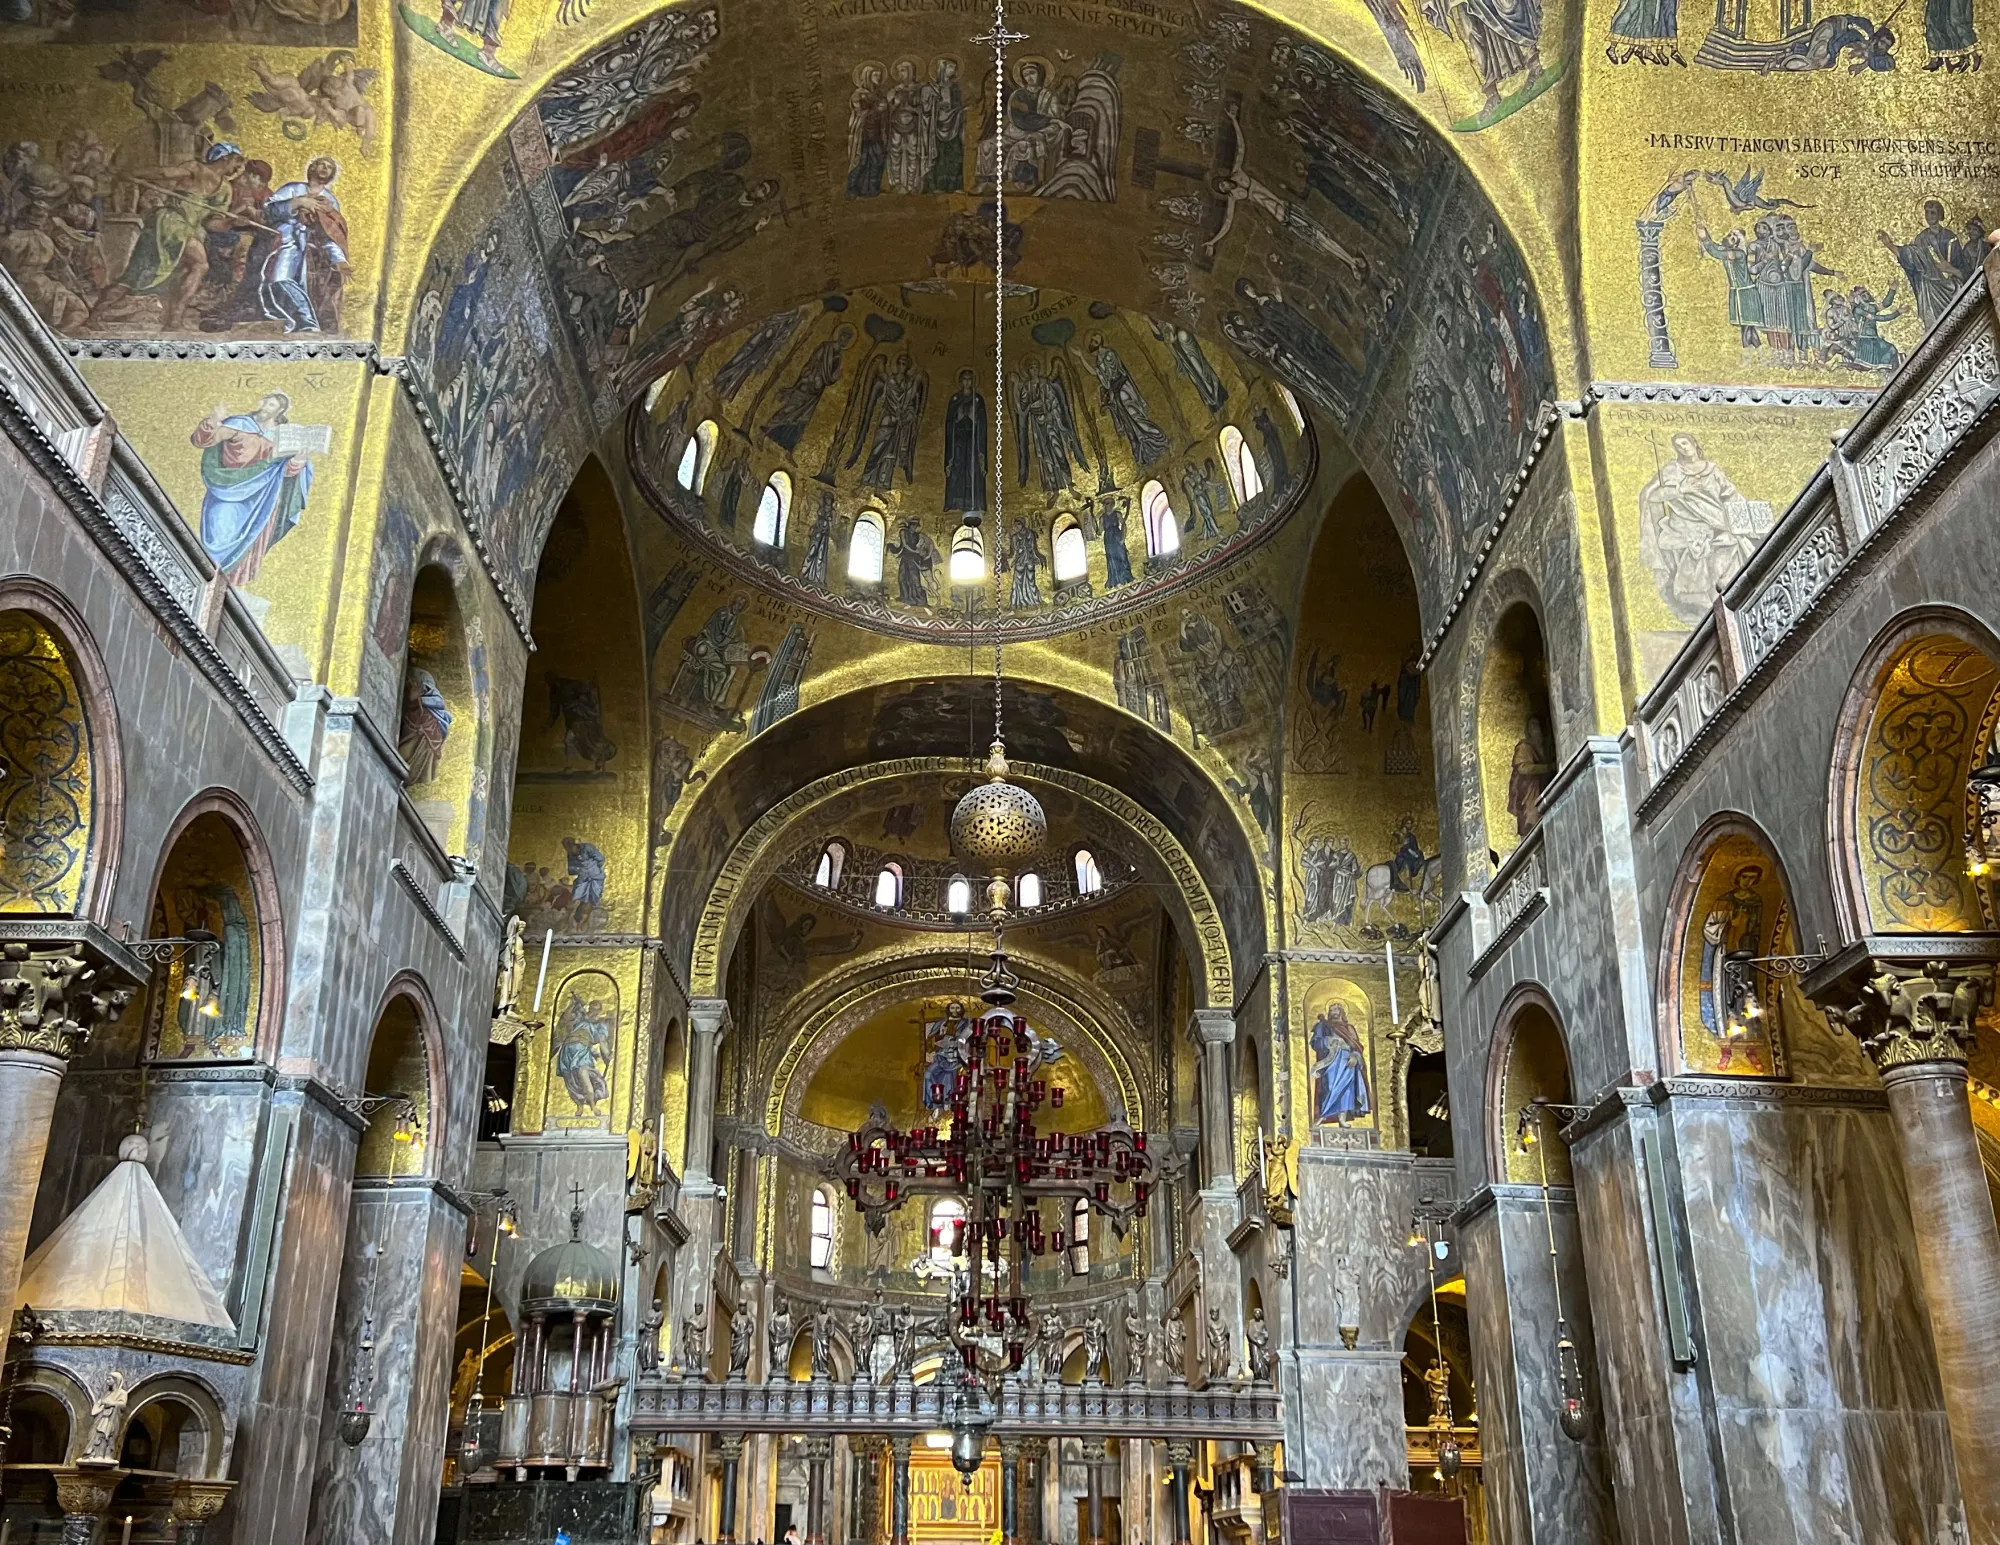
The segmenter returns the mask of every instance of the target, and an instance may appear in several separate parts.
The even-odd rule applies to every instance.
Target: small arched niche
[[[154,1060],[238,1060],[255,1054],[267,981],[273,966],[267,952],[267,928],[248,854],[235,824],[213,808],[197,814],[183,828],[170,849],[155,894],[148,932],[152,938],[187,938],[206,933],[218,942],[205,950],[177,950],[168,964],[154,976],[147,1020]]]
[[[1992,887],[1966,874],[1965,844],[1981,823],[1967,786],[1970,772],[1983,761],[2000,717],[2000,666],[1986,648],[1952,627],[1941,623],[1904,628],[1891,638],[1851,718],[1834,804],[1836,857],[1847,878],[1849,922],[1856,932],[1889,934],[1976,931],[1994,926]]]
[[[0,846],[0,912],[75,914],[79,909],[89,868],[100,792],[91,726],[77,673],[60,639],[34,612],[0,609],[0,816],[6,835]]]
[[[1797,993],[1751,963],[1763,958],[1798,953],[1794,920],[1783,873],[1766,840],[1746,822],[1730,822],[1696,839],[1678,883],[1667,950],[1663,1000],[1664,1058],[1669,1067],[1706,1076],[1781,1077],[1788,1075],[1785,1029],[1789,1016],[1798,1010]]]
[[[1564,1039],[1553,1013],[1540,997],[1519,1000],[1495,1046],[1500,1059],[1489,1133],[1495,1172],[1508,1183],[1567,1185],[1572,1181],[1569,1151],[1558,1135],[1564,1120],[1543,1106],[1571,1104],[1570,1074]]]
[[[414,581],[397,734],[398,750],[406,768],[405,785],[425,825],[448,851],[463,851],[475,753],[476,704],[464,626],[452,577],[441,564],[422,567]]]
[[[71,1435],[70,1411],[62,1399],[47,1389],[17,1386],[12,1396],[11,1407],[12,1428],[6,1453],[8,1466],[53,1466],[63,1464],[68,1457]]]
[[[1531,605],[1521,601],[1503,612],[1488,643],[1480,680],[1477,726],[1487,842],[1493,852],[1503,857],[1514,849],[1539,821],[1538,799],[1555,772],[1552,707],[1546,648],[1539,620]]]
[[[424,1174],[432,1125],[431,1064],[422,1013],[414,997],[401,992],[391,1000],[378,1021],[370,1047],[366,1078],[366,1095],[385,1102],[371,1113],[356,1156],[356,1178],[381,1179]]]

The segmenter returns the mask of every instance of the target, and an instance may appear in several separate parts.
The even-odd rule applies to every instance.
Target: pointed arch
[[[790,474],[782,468],[771,473],[761,495],[754,519],[752,532],[753,540],[764,546],[782,549],[786,544],[793,491]]]

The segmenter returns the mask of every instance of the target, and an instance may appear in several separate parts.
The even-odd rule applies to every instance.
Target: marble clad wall
[[[1412,1210],[1420,1195],[1435,1199],[1451,1194],[1451,1166],[1402,1154],[1347,1152],[1308,1148],[1299,1155],[1295,1232],[1296,1263],[1290,1280],[1265,1286],[1268,1315],[1277,1296],[1296,1317],[1298,1397],[1289,1400],[1288,1465],[1303,1472],[1310,1487],[1355,1488],[1408,1485],[1401,1367],[1404,1339],[1412,1315],[1426,1308],[1429,1279],[1422,1251],[1408,1247]],[[1342,1322],[1360,1326],[1356,1349],[1344,1348],[1338,1331]],[[1440,1280],[1459,1274],[1460,1262],[1450,1257],[1437,1263]],[[1311,1413],[1342,1411],[1340,1423],[1309,1420]]]
[[[1603,1409],[1574,1201],[1564,1188],[1551,1197],[1563,1310],[1583,1367],[1592,1427],[1581,1444],[1568,1439],[1557,1426],[1556,1305],[1541,1189],[1522,1185],[1490,1188],[1457,1225],[1468,1285],[1467,1302],[1479,1390],[1481,1439],[1490,1533],[1497,1539],[1541,1545],[1614,1545],[1620,1538],[1613,1505]]]
[[[1669,1106],[1686,1216],[1697,1307],[1697,1341],[1736,1538],[1779,1545],[1844,1538],[1879,1540],[1928,1537],[1941,1507],[1956,1509],[1956,1470],[1929,1343],[1929,1320],[1910,1231],[1909,1204],[1887,1111],[1849,1099],[1823,1103],[1757,1099],[1727,1088],[1707,1097],[1676,1094]]]
[[[366,1540],[392,1545],[429,1545],[446,1419],[450,1363],[465,1233],[463,1216],[427,1184],[394,1183],[357,1187],[349,1213],[345,1250],[349,1264],[332,1333],[319,1430],[319,1459],[307,1545]],[[346,1400],[364,1316],[372,1314],[375,1342],[372,1375],[366,1387],[375,1418],[365,1443],[350,1449],[336,1434],[334,1420]]]
[[[295,1125],[290,1151],[290,1181],[281,1211],[263,1327],[264,1353],[257,1368],[255,1391],[244,1413],[238,1485],[228,1508],[239,1539],[273,1539],[302,1525],[311,1496],[321,1412],[347,1228],[349,1187],[359,1135],[355,1125],[308,1090],[282,1090],[273,1101],[278,1116]]]
[[[1657,1113],[1636,1090],[1627,1097],[1626,1119],[1604,1122],[1571,1146],[1579,1224],[1591,1247],[1585,1261],[1592,1286],[1593,1322],[1606,1426],[1618,1436],[1607,1453],[1623,1545],[1669,1545],[1718,1539],[1718,1489],[1710,1466],[1700,1380],[1706,1372],[1669,1366],[1658,1255],[1663,1224],[1652,1214],[1640,1134],[1658,1122]]]

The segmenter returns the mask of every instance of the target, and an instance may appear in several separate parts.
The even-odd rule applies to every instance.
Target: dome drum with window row
[[[786,869],[807,881],[807,893],[833,900],[855,911],[891,912],[915,922],[984,926],[983,902],[987,878],[956,862],[888,853],[834,837],[801,854]],[[1013,907],[1023,911],[1052,911],[1116,895],[1135,878],[1121,861],[1079,844],[1044,870],[1026,870],[1012,880]]]

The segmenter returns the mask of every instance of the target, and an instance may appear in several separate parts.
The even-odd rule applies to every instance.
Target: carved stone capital
[[[1177,1471],[1184,1471],[1192,1466],[1194,1455],[1193,1445],[1186,1441],[1174,1441],[1165,1445],[1169,1467]]]
[[[179,1524],[206,1523],[220,1512],[235,1483],[227,1480],[182,1480],[175,1483],[172,1499],[172,1516]]]
[[[1234,1042],[1236,1031],[1234,1015],[1227,1008],[1200,1008],[1193,1010],[1188,1027],[1188,1035],[1191,1040],[1204,1047],[1214,1045],[1226,1046]]]
[[[0,943],[0,1051],[34,1051],[67,1061],[98,1027],[115,1021],[132,998],[132,988],[115,983],[108,971],[79,946],[70,943],[42,949],[18,939]]]
[[[94,1518],[103,1514],[108,1507],[125,1472],[116,1466],[60,1467],[53,1472],[59,1505],[66,1515]]]
[[[1916,963],[1873,957],[1823,988],[1817,998],[1830,1019],[1848,1027],[1885,1077],[1901,1068],[1940,1063],[1964,1065],[1974,1038],[1978,1011],[1992,996],[1995,968],[1991,962],[1954,963],[1934,958]]]

